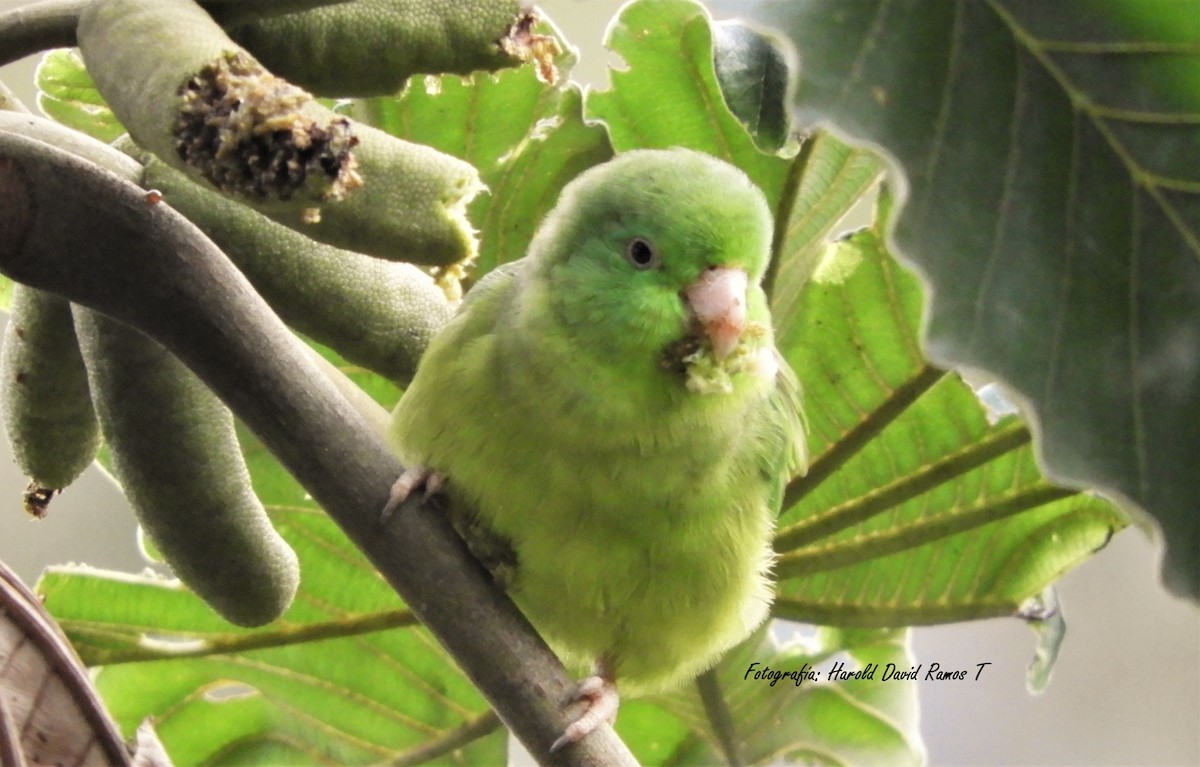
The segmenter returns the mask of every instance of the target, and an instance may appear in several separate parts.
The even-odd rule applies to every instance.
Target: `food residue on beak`
[[[681,359],[686,375],[686,388],[700,394],[729,393],[733,391],[732,376],[743,371],[757,375],[774,377],[776,369],[772,350],[769,346],[763,347],[760,342],[768,335],[767,328],[756,322],[746,322],[747,273],[743,270],[725,267],[714,267],[706,270],[684,292],[684,298],[695,322],[703,334],[704,343]]]
[[[745,329],[745,299],[748,280],[747,274],[739,269],[714,267],[706,270],[684,291],[688,305],[710,341],[714,357],[719,362],[727,358],[737,346]]]

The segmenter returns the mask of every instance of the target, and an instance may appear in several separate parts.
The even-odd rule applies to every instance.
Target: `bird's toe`
[[[581,681],[572,700],[573,705],[582,707],[581,713],[552,744],[550,751],[554,752],[571,743],[576,742],[604,723],[614,724],[619,704],[619,696],[614,682],[603,675],[592,675]]]
[[[388,500],[381,512],[381,521],[386,522],[400,505],[419,487],[424,486],[423,500],[427,499],[441,490],[445,483],[445,475],[423,466],[413,466],[405,469],[391,487]]]

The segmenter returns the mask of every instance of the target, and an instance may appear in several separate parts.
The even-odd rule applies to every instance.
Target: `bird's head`
[[[677,377],[692,390],[729,390],[729,373],[767,361],[761,350],[770,350],[770,323],[765,299],[759,285],[769,258],[773,219],[763,195],[739,169],[707,155],[685,149],[632,151],[584,173],[567,186],[530,246],[537,272],[547,289],[550,309],[581,347],[623,363],[648,365]]]

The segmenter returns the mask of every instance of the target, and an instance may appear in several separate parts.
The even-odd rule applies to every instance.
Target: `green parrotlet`
[[[423,483],[427,493],[442,487],[471,513],[457,526],[536,628],[568,665],[594,670],[578,689],[583,712],[555,746],[579,738],[616,714],[618,684],[623,694],[661,691],[701,673],[766,619],[771,601],[772,529],[786,481],[806,466],[801,407],[796,378],[774,347],[767,300],[759,284],[770,258],[772,215],[762,194],[740,170],[706,154],[676,149],[630,151],[573,179],[540,226],[525,257],[489,273],[468,295],[457,315],[433,340],[392,417],[390,437],[408,471],[397,481],[387,512]]]

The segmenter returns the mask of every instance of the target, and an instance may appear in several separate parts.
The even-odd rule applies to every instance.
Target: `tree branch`
[[[82,9],[87,4],[87,0],[47,0],[43,2],[17,7],[0,14],[0,65],[4,65],[47,49],[75,46],[76,22]]]
[[[554,655],[466,549],[443,515],[426,512],[416,498],[402,505],[385,524],[380,517],[390,486],[402,468],[383,441],[327,379],[305,350],[240,273],[203,234],[166,204],[148,202],[144,190],[57,148],[20,136],[0,134],[0,271],[13,279],[57,294],[134,326],[170,349],[225,401],[348,535],[444,645],[525,746],[542,763],[550,763],[549,746],[567,725],[562,706],[573,696],[574,684]],[[561,765],[637,764],[610,727],[605,726],[552,757]]]

